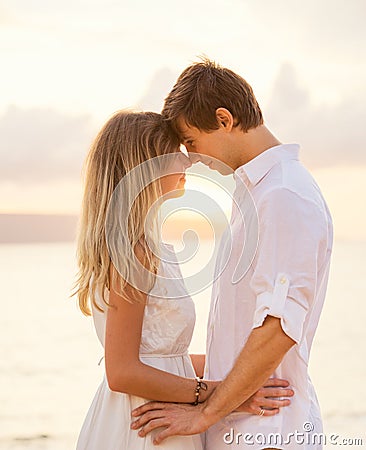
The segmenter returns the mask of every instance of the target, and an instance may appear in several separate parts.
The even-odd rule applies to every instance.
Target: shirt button
[[[282,277],[280,280],[280,282],[281,284],[285,284],[287,280],[285,277]]]

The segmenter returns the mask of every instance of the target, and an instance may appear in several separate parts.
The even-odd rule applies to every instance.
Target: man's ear
[[[219,126],[223,128],[227,131],[230,132],[232,129],[234,125],[234,120],[232,115],[230,111],[225,108],[221,107],[216,109],[216,116]]]

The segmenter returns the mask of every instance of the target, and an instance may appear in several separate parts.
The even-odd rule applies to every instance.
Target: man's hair
[[[223,107],[230,111],[233,116],[235,126],[239,126],[245,132],[264,123],[262,113],[251,87],[242,77],[230,70],[219,65],[209,59],[205,58],[200,61],[186,68],[179,77],[172,90],[165,100],[162,114],[166,120],[170,122],[174,130],[179,133],[177,122],[179,117],[183,118],[188,126],[192,126],[204,131],[211,131],[219,128],[216,113],[217,108]]]

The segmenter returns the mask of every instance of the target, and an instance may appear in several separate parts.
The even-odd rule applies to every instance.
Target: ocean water
[[[75,299],[69,298],[75,271],[75,246],[71,244],[0,245],[0,275],[1,297],[0,332],[0,449],[13,450],[23,449],[58,450],[74,449],[79,430],[97,387],[103,375],[103,369],[98,362],[103,353],[93,330],[91,319],[83,316],[77,308]],[[339,434],[338,443],[344,438],[350,447],[353,439],[363,439],[363,445],[356,445],[357,448],[366,448],[366,325],[366,267],[365,263],[366,243],[337,241],[334,250],[331,274],[326,303],[313,347],[310,371],[322,409],[326,434]],[[194,297],[197,314],[196,328],[191,347],[191,352],[203,352],[209,303],[209,289]],[[195,261],[183,269],[183,273],[192,273],[200,262]],[[208,252],[211,244],[203,243],[207,248]],[[330,443],[329,448],[337,446]]]

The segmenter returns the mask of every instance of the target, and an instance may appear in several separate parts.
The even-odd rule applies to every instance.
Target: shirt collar
[[[279,162],[291,160],[299,160],[299,144],[282,144],[271,148],[263,152],[253,159],[252,160],[236,169],[234,173],[234,178],[242,178],[247,179],[250,184],[255,185]]]

